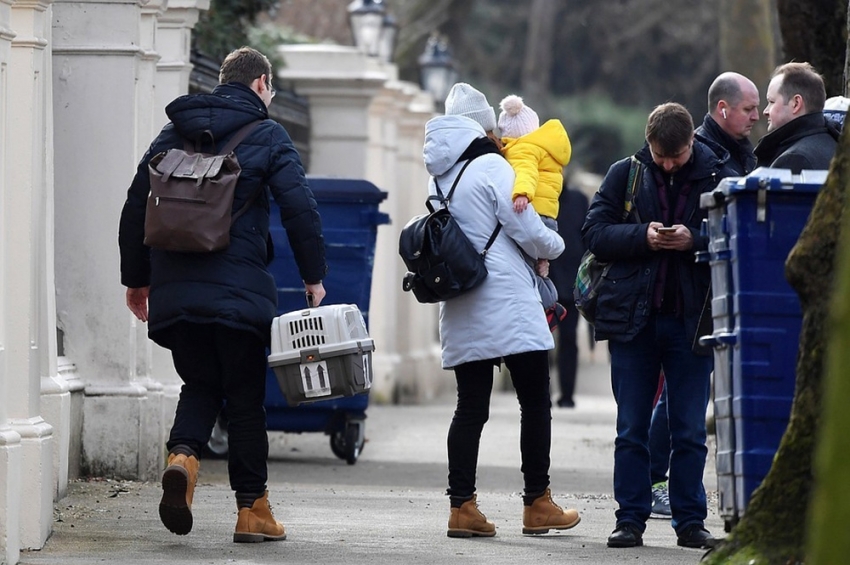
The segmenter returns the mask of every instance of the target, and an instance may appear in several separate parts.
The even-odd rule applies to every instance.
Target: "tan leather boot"
[[[245,542],[250,543],[257,542],[286,540],[286,533],[283,524],[274,518],[268,500],[268,490],[263,496],[255,500],[251,508],[239,508],[236,528],[233,538],[233,542]]]
[[[548,533],[550,529],[563,530],[572,528],[580,522],[580,517],[577,511],[573,509],[564,510],[552,500],[550,488],[544,494],[535,499],[531,506],[524,506],[523,517],[523,534],[543,534]]]
[[[472,499],[464,502],[460,508],[452,507],[448,524],[447,537],[467,538],[475,536],[480,537],[493,537],[496,533],[494,523],[488,520],[478,509],[476,495],[473,495]]]
[[[182,454],[169,454],[166,468],[162,476],[162,483],[163,495],[159,507],[159,512],[161,520],[168,530],[178,535],[186,535],[191,531],[193,523],[191,508],[199,467],[199,460],[195,457]]]

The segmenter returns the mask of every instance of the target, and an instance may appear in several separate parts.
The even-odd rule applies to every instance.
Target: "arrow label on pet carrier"
[[[304,393],[306,398],[312,398],[324,396],[328,396],[331,394],[330,377],[326,363],[327,362],[322,361],[314,363],[305,363],[300,365],[300,371]]]

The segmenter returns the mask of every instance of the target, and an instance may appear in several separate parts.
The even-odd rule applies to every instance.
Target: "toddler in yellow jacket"
[[[517,95],[509,95],[500,102],[501,113],[498,122],[503,144],[502,153],[514,169],[516,178],[512,195],[515,212],[522,213],[530,203],[548,228],[558,231],[557,218],[559,210],[559,199],[563,186],[563,168],[569,163],[571,155],[571,144],[566,131],[560,120],[552,119],[540,126],[538,115]],[[552,282],[545,275],[548,271],[548,262],[538,261],[538,274],[542,276],[537,285],[552,328],[567,312],[557,301],[557,292]]]

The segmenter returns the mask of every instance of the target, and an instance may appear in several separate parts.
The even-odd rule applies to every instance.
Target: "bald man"
[[[731,72],[724,72],[715,79],[708,90],[708,111],[701,126],[696,129],[696,134],[704,140],[712,141],[720,145],[729,152],[730,158],[726,165],[736,175],[746,175],[755,168],[756,162],[752,144],[749,139],[753,126],[758,122],[760,101],[758,89],[752,81],[739,73]]]

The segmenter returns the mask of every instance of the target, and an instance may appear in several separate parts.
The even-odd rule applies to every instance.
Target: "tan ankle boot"
[[[545,534],[551,529],[562,530],[572,528],[580,522],[580,517],[577,511],[573,509],[564,510],[552,500],[550,488],[544,494],[535,499],[531,506],[524,506],[523,517],[523,534]]]
[[[182,454],[169,454],[166,468],[162,476],[162,483],[163,495],[159,507],[159,512],[161,520],[168,530],[178,535],[186,535],[191,531],[193,523],[191,508],[200,463],[196,457]]]
[[[257,542],[286,540],[286,533],[283,524],[274,518],[268,500],[268,490],[263,496],[255,500],[251,508],[239,508],[236,528],[233,538],[233,542]]]
[[[475,536],[484,537],[490,537],[495,536],[496,532],[494,523],[488,520],[478,509],[476,495],[473,495],[472,499],[464,502],[460,508],[452,507],[448,524],[447,537],[467,538]]]

